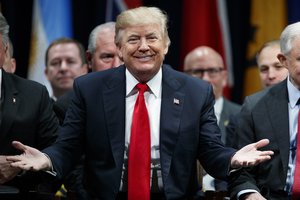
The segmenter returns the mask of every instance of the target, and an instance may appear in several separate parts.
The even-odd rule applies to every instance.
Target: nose
[[[67,70],[68,69],[68,65],[67,65],[66,61],[62,61],[60,66],[60,70]]]
[[[149,48],[146,38],[141,38],[140,43],[139,50],[141,51],[145,51],[149,50]]]
[[[210,82],[210,78],[207,72],[205,70],[202,77],[203,80]]]
[[[274,67],[270,67],[269,69],[268,78],[271,79],[275,79],[276,77],[276,69],[275,71]]]

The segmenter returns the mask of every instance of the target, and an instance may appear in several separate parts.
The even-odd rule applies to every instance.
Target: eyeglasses
[[[205,72],[209,75],[208,76],[212,78],[216,76],[222,71],[225,69],[220,67],[215,67],[215,68],[199,69],[195,69],[187,70],[184,72],[190,75],[194,75],[199,77],[203,77]]]

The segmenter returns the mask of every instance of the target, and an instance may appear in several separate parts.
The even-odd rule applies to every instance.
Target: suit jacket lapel
[[[185,94],[176,90],[181,87],[181,83],[173,77],[174,73],[169,67],[163,66],[162,70],[162,97],[161,108],[160,131],[160,150],[161,164],[163,180],[167,180],[166,179],[169,173],[173,151],[176,145],[177,138],[179,134],[179,129],[181,117],[182,109],[184,105],[184,100]]]
[[[103,86],[103,94],[104,110],[106,118],[106,121],[108,136],[110,139],[111,147],[115,162],[119,165],[123,164],[124,157],[125,139],[125,95],[126,91],[125,80],[125,66],[118,68],[112,75],[110,79],[107,81],[105,86]]]
[[[0,141],[4,138],[11,126],[16,116],[18,108],[20,104],[20,100],[18,95],[18,91],[12,79],[12,75],[9,74],[2,70],[2,86],[4,90],[1,90],[4,92],[3,96],[2,113],[1,130],[0,128],[1,137]]]
[[[273,131],[274,131],[278,146],[279,146],[282,163],[285,176],[287,173],[288,162],[289,156],[289,148],[287,148],[290,144],[289,125],[288,102],[288,98],[286,80],[282,82],[281,81],[280,85],[274,87],[270,89],[270,95],[266,100],[266,106],[269,118],[273,127]]]

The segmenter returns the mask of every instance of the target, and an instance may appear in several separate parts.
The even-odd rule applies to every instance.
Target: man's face
[[[81,59],[79,50],[76,44],[70,43],[63,43],[52,46],[48,53],[48,61],[47,66],[45,72],[48,79],[51,84],[53,91],[54,95],[58,97],[64,93],[72,88],[74,79],[79,76],[83,74],[87,73],[87,66],[83,64]]]
[[[127,68],[135,78],[141,82],[145,82],[151,79],[159,70],[163,62],[165,55],[168,51],[168,47],[166,42],[162,34],[162,30],[160,26],[156,24],[148,24],[150,25],[132,26],[127,28],[122,31],[122,36],[121,42],[119,48],[119,55],[123,60]]]
[[[278,57],[283,65],[284,66],[288,69],[291,80],[295,86],[299,89],[300,89],[300,36],[299,36],[295,38],[294,39],[292,42],[292,48],[290,52],[286,55],[285,56],[281,54],[282,55],[278,55]]]
[[[275,84],[279,82],[280,82],[286,78],[288,74],[288,70],[280,63],[277,57],[277,56],[280,52],[280,46],[278,45],[271,45],[273,46],[268,46],[266,47],[261,51],[257,60],[260,76],[263,86],[263,87],[267,87]]]
[[[184,71],[189,74],[191,75],[207,81],[212,84],[216,100],[217,99],[221,97],[223,92],[223,88],[225,87],[227,80],[227,74],[226,70],[225,70],[222,62],[210,53],[203,53],[202,55],[200,52],[198,56],[196,52],[196,54],[194,54],[186,65]]]
[[[95,51],[92,55],[91,53],[90,64],[93,72],[94,71],[100,71],[108,69],[115,67],[117,67],[122,64],[122,61],[119,59],[116,45],[115,44],[114,39],[115,33],[111,31],[104,31],[106,32],[101,32],[99,33],[97,38]],[[90,54],[89,51],[88,54]]]

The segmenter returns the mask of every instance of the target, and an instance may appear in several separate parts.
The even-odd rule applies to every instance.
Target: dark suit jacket
[[[13,74],[9,74],[2,70],[2,97],[1,112],[0,139],[0,155],[14,155],[22,153],[13,148],[11,144],[13,140],[17,140],[27,145],[32,146],[40,150],[49,146],[56,140],[56,133],[58,126],[58,121],[52,109],[52,103],[46,88],[42,85],[38,83],[24,79]],[[27,181],[21,184],[29,185],[32,180],[32,176],[27,176]],[[13,181],[19,182],[26,177],[26,176],[21,177],[17,176]],[[9,184],[15,185],[10,182]]]
[[[53,109],[55,113],[59,120],[60,125],[62,125],[68,108],[71,102],[71,99],[73,94],[73,90],[71,90],[57,99],[58,100],[54,102]]]
[[[229,123],[229,119],[231,115],[235,115],[236,114],[240,111],[241,107],[241,106],[224,98],[223,108],[221,113],[219,125],[220,129],[222,134],[221,139],[224,143],[226,145],[228,140],[226,132],[226,127]]]
[[[259,191],[267,199],[277,199],[288,199],[283,191],[286,183],[289,154],[289,143],[290,145],[289,128],[288,101],[287,86],[287,82],[286,80],[268,89],[251,96],[247,97],[237,120],[237,129],[236,135],[239,147],[266,138],[270,139],[270,144],[261,150],[273,150],[274,154],[271,160],[252,168],[240,170],[231,177],[230,183],[231,197],[235,198],[237,193],[242,190],[249,189],[253,189]]]
[[[223,143],[227,146],[229,146],[226,144],[230,143],[229,140],[230,142],[232,138],[228,137],[226,130],[227,125],[228,127],[230,116],[235,115],[240,111],[241,107],[241,106],[224,98],[223,107],[220,118],[219,125],[221,132],[221,139]],[[227,183],[228,182],[216,179],[214,181],[216,191],[227,191]]]
[[[2,117],[0,129],[0,154],[3,155],[15,154],[19,153],[16,149],[12,147],[11,142],[14,140],[18,140],[27,145],[32,146],[38,149],[42,149],[45,148],[51,144],[56,140],[56,133],[58,126],[58,121],[52,109],[52,103],[46,88],[41,84],[28,80],[26,80],[13,74],[9,74],[2,70],[2,88],[3,94],[2,112]]]
[[[126,88],[125,65],[115,68],[82,76],[75,80],[74,87],[74,97],[68,111],[57,142],[51,147],[43,150],[50,157],[55,170],[59,176],[65,175],[80,154],[82,146],[86,156],[85,166],[86,170],[86,184],[91,195],[101,199],[111,200],[115,198],[119,190],[122,168],[124,159],[125,141],[125,98]],[[176,71],[163,64],[162,71],[162,91],[160,133],[160,158],[164,188],[165,199],[183,199],[191,196],[200,188],[196,188],[196,158],[200,159],[201,163],[208,172],[219,178],[226,178],[230,159],[236,150],[225,148],[220,139],[220,131],[217,125],[213,107],[214,103],[212,87],[200,80]],[[179,104],[173,102],[178,100]]]

